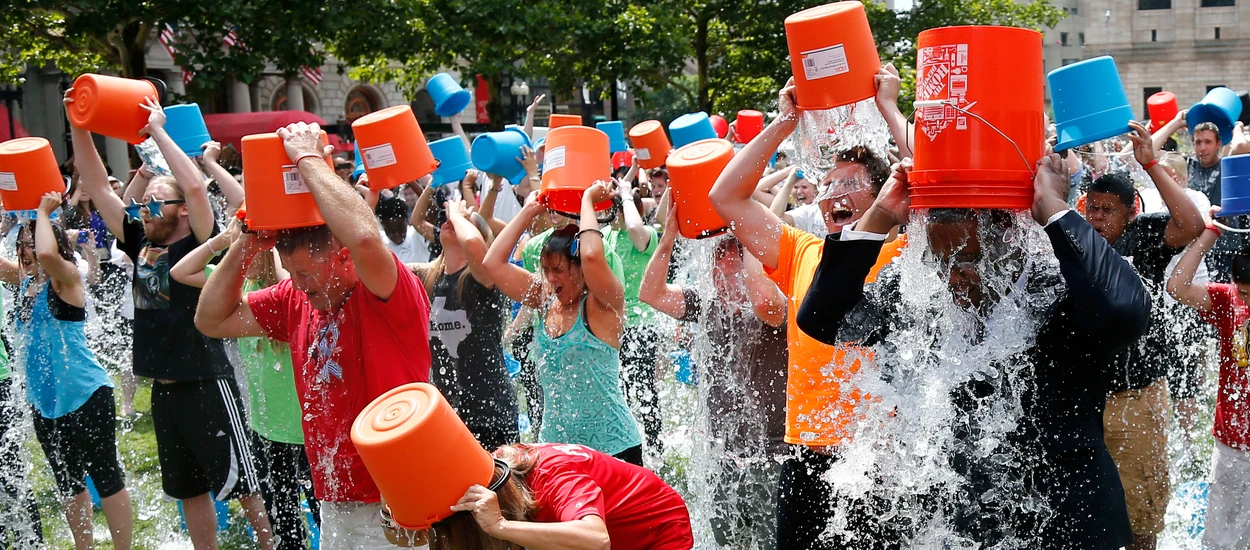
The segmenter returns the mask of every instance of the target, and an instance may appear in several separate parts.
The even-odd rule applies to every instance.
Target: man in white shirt
[[[375,211],[378,218],[383,239],[388,248],[404,263],[424,263],[430,261],[430,250],[428,242],[408,223],[408,209],[402,198],[394,197],[380,200]]]

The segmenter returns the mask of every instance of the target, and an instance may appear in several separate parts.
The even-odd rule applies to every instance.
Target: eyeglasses
[[[128,217],[134,220],[140,220],[140,212],[145,209],[151,217],[158,218],[163,217],[163,206],[169,205],[185,204],[185,200],[176,199],[172,200],[160,200],[154,196],[150,198],[148,203],[144,204],[139,203],[132,198],[130,204],[124,207],[126,213]]]

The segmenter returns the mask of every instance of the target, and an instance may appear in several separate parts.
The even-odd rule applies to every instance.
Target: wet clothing
[[[544,393],[544,416],[539,438],[543,443],[570,443],[584,445],[611,456],[643,443],[638,426],[627,405],[620,386],[619,352],[592,333],[586,313],[587,297],[583,297],[578,307],[578,316],[564,335],[551,336],[546,325],[547,308],[536,314],[534,350],[540,378]]]
[[[1030,288],[1058,290],[1057,301],[1042,305],[1035,342],[1021,357],[1033,367],[998,383],[999,391],[1020,392],[1022,421],[1006,443],[1018,451],[1019,463],[1004,465],[976,457],[974,449],[956,449],[951,460],[953,468],[964,478],[964,493],[980,496],[998,485],[985,473],[1005,474],[1022,482],[1026,491],[1037,491],[1047,500],[1051,514],[1047,520],[1025,512],[988,509],[951,511],[957,530],[986,545],[993,545],[1010,533],[1026,533],[1028,548],[1067,549],[1119,548],[1133,541],[1123,488],[1103,438],[1103,416],[1107,393],[1102,368],[1112,356],[1142,337],[1149,321],[1150,301],[1140,277],[1078,214],[1069,210],[1044,227],[1057,259],[1062,279],[1050,273],[1026,269],[1023,282]],[[863,284],[883,244],[875,240],[842,240],[839,234],[828,237],[821,263],[798,316],[801,330],[827,344],[840,343],[843,326],[865,345],[875,345],[886,338],[900,317],[898,307],[902,303],[897,271],[866,288]],[[971,424],[982,400],[992,396],[996,385],[974,380],[954,392],[956,440],[964,441],[978,428]]]
[[[627,327],[636,327],[649,324],[655,313],[654,309],[639,299],[642,276],[650,259],[654,254],[658,244],[658,234],[653,226],[643,226],[648,234],[648,243],[643,251],[638,250],[626,230],[607,229],[603,232],[605,252],[616,258],[616,264],[620,266],[620,273],[625,295],[625,318]]]
[[[164,493],[174,499],[189,499],[208,492],[218,501],[232,500],[259,490],[259,482],[250,450],[248,430],[243,420],[243,407],[237,386],[232,378],[196,382],[154,383],[152,390],[152,411],[161,410],[161,414],[153,414],[153,429],[155,433]]]
[[[1212,471],[1207,508],[1202,536],[1204,547],[1211,550],[1243,550],[1250,546],[1250,452],[1229,447],[1217,441],[1214,445]]]
[[[280,537],[276,550],[305,550],[306,535],[304,521],[305,515],[300,505],[301,492],[307,500],[313,520],[319,523],[319,504],[312,491],[311,470],[304,446],[273,441],[265,438],[256,432],[251,432],[253,453],[260,483],[260,491],[265,503],[274,534]]]
[[[509,309],[508,298],[497,288],[486,288],[466,268],[454,273],[442,273],[434,284],[431,295],[430,324],[430,345],[433,361],[430,378],[484,448],[491,449],[519,441],[517,417],[518,413],[516,390],[508,375],[502,347],[502,333]]]
[[[430,348],[422,343],[429,341],[429,301],[422,285],[405,265],[392,254],[397,274],[395,289],[387,301],[376,296],[358,279],[347,300],[337,311],[314,310],[306,295],[294,287],[290,279],[247,295],[251,311],[269,338],[290,344],[296,384],[301,406],[303,430],[317,497],[326,502],[378,502],[379,492],[349,437],[350,427],[361,411],[380,395],[396,387],[413,382],[429,382]]]
[[[1247,325],[1250,321],[1250,308],[1238,297],[1236,285],[1211,283],[1206,287],[1211,303],[1211,311],[1201,314],[1204,320],[1216,327],[1220,345],[1219,381],[1213,430],[1216,440],[1234,450],[1250,452],[1250,402],[1246,397],[1250,392],[1250,361],[1247,357]]]
[[[154,244],[147,239],[142,223],[127,217],[124,222],[124,242],[118,242],[118,248],[130,258],[133,264],[134,338],[133,362],[135,375],[171,381],[199,381],[234,377],[222,340],[205,337],[193,324],[201,289],[180,283],[169,276],[169,269],[201,244],[193,233],[169,245]],[[218,228],[215,224],[211,233],[218,234]],[[162,414],[154,410],[153,415]]]
[[[1121,236],[1110,246],[1134,267],[1142,279],[1152,302],[1150,326],[1146,335],[1128,349],[1117,355],[1107,366],[1107,384],[1109,394],[1130,390],[1140,390],[1165,377],[1169,366],[1183,360],[1178,350],[1181,343],[1173,328],[1175,322],[1168,313],[1174,310],[1165,300],[1166,268],[1172,260],[1183,248],[1170,248],[1164,242],[1164,234],[1172,217],[1167,213],[1140,214],[1129,222]]]
[[[1188,188],[1196,190],[1207,196],[1211,204],[1216,205],[1221,204],[1222,196],[1220,165],[1218,161],[1210,167],[1203,167],[1196,156],[1186,157],[1188,178]]]
[[[909,518],[904,514],[887,517],[888,508],[863,501],[834,496],[834,491],[824,476],[839,457],[819,454],[806,447],[796,446],[794,455],[787,458],[781,465],[778,488],[776,547],[780,550],[793,549],[816,550],[899,550]],[[822,536],[838,514],[846,516],[847,533],[827,538]]]
[[[588,516],[599,516],[607,527],[612,548],[624,550],[690,550],[694,542],[687,508],[680,495],[653,473],[643,468],[622,462],[586,446],[566,444],[534,445],[539,460],[524,478],[540,505],[534,521],[542,523],[575,521]]]
[[[101,386],[77,409],[55,419],[33,414],[35,433],[52,470],[61,497],[70,497],[86,491],[85,479],[89,475],[101,498],[107,498],[125,489],[124,472],[118,456],[115,432],[116,416],[112,387]]]
[[[18,356],[22,357],[26,375],[27,400],[42,417],[53,419],[64,416],[76,410],[89,400],[100,387],[112,387],[112,383],[103,367],[99,364],[88,345],[85,333],[86,312],[84,308],[68,304],[53,290],[51,282],[46,282],[35,297],[27,295],[31,278],[22,283],[16,326],[18,337]]]
[[[21,438],[9,436],[10,430],[15,430],[23,417],[13,401],[12,384],[7,372],[0,372],[0,498],[9,505],[0,508],[0,547],[9,548],[10,543],[15,550],[31,550],[44,548],[42,537],[42,524],[38,507],[27,474],[27,466],[23,456],[24,450]],[[0,343],[0,350],[5,347]]]
[[[1133,532],[1143,536],[1162,533],[1167,506],[1171,492],[1169,468],[1170,458],[1167,447],[1167,436],[1171,407],[1168,397],[1167,381],[1160,379],[1142,389],[1118,392],[1109,396],[1104,414],[1105,443],[1117,467],[1125,494],[1127,507]]]

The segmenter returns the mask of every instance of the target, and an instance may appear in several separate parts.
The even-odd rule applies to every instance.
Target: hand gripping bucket
[[[369,178],[369,187],[374,190],[389,189],[433,173],[438,166],[410,106],[401,105],[376,111],[357,119],[351,125],[364,160],[364,165]]]
[[[764,128],[764,117],[763,113],[753,110],[742,110],[738,112],[735,122],[735,141],[743,144],[748,143],[761,133]]]
[[[1186,120],[1191,132],[1200,124],[1206,122],[1214,123],[1219,130],[1222,144],[1228,145],[1232,138],[1232,132],[1234,123],[1239,120],[1242,113],[1242,103],[1235,91],[1225,87],[1218,87],[1209,91],[1204,98],[1189,109]]]
[[[405,529],[424,530],[453,514],[450,509],[472,485],[490,486],[495,470],[493,458],[476,440],[439,391],[429,383],[413,383],[394,388],[375,399],[357,417],[349,433],[354,445],[388,507],[394,523]]]
[[[1220,167],[1221,179],[1221,192],[1222,200],[1220,217],[1250,214],[1250,153],[1222,158]]]
[[[64,193],[66,184],[60,173],[56,159],[48,140],[37,137],[28,137],[10,140],[0,143],[0,198],[6,211],[35,210],[39,205],[43,195],[49,192]]]
[[[1047,75],[1058,136],[1054,151],[1062,151],[1130,132],[1129,122],[1133,120],[1133,111],[1130,105],[1113,58],[1108,56],[1102,56],[1065,66],[1052,71]]]
[[[796,88],[796,98],[799,108],[820,110],[849,105],[876,95],[875,76],[881,65],[864,7],[859,1],[843,1],[810,8],[788,16],[784,23],[788,46]]]
[[[669,132],[671,136],[673,148],[679,148],[697,141],[717,138],[717,134],[707,114],[703,112],[682,115],[669,123]]]
[[[525,170],[519,159],[521,155],[521,147],[531,145],[529,137],[521,129],[509,128],[501,132],[491,132],[479,135],[473,140],[471,154],[473,166],[486,173],[502,176],[515,183],[525,176]]]
[[[1032,206],[1034,168],[1046,149],[1044,141],[1042,35],[1029,29],[988,26],[931,28],[918,36],[917,98],[914,167],[910,175],[912,208],[975,208],[1028,209]]]
[[[547,134],[540,198],[552,211],[575,215],[580,214],[582,197],[585,190],[598,181],[611,181],[609,142],[607,135],[597,129],[581,126],[570,126],[555,129]],[[612,205],[611,201],[604,201],[594,206],[597,211],[607,210]]]
[[[291,161],[284,148],[282,139],[275,133],[247,135],[241,141],[241,147],[248,226],[249,230],[274,230],[321,225],[324,221],[313,197],[299,173],[297,166]],[[333,170],[332,161],[327,157],[326,162]],[[326,142],[323,132],[322,143]]]
[[[716,134],[716,137],[722,139],[726,137],[728,133],[728,123],[722,116],[713,114],[709,116],[709,120]]]
[[[462,180],[469,169],[473,168],[468,151],[461,136],[456,135],[450,137],[431,142],[429,146],[433,155],[439,162],[439,167],[433,174],[431,184],[435,187]]]
[[[677,211],[679,233],[684,237],[691,239],[707,238],[724,233],[727,229],[727,225],[716,212],[708,197],[710,190],[718,177],[734,156],[733,143],[723,139],[710,139],[696,142],[676,150],[670,154],[667,162],[672,192],[673,204]]]
[[[1163,91],[1151,95],[1147,100],[1148,115],[1151,121],[1151,133],[1156,132],[1175,118],[1179,111],[1178,101],[1174,93],[1167,91]]]
[[[160,98],[160,91],[152,81],[131,79],[93,74],[84,74],[75,80],[71,97],[75,101],[68,107],[68,117],[75,126],[91,132],[122,140],[132,144],[139,144],[147,137],[139,132],[148,124],[149,112],[140,107],[146,97]]]
[[[426,89],[435,105],[435,113],[440,116],[447,117],[454,115],[463,111],[472,100],[471,94],[462,88],[456,80],[446,73],[439,73],[430,78],[426,84]]]
[[[649,120],[637,124],[630,129],[629,138],[641,168],[649,170],[663,166],[672,147],[661,123],[654,120]]]
[[[202,146],[211,140],[209,133],[199,106],[195,103],[170,106],[164,109],[166,118],[165,130],[182,151],[190,157],[197,157],[203,154]]]
[[[609,137],[610,151],[613,154],[626,151],[628,147],[622,122],[618,121],[607,121],[596,123],[596,128],[603,132]]]
[[[549,117],[548,128],[553,129],[566,126],[582,126],[582,115],[558,114],[551,114]]]

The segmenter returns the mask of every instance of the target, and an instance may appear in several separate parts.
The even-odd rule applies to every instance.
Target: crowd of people
[[[140,166],[125,184],[110,176],[88,131],[73,126],[68,193],[47,193],[29,221],[5,220],[12,247],[0,262],[0,278],[9,292],[7,347],[0,346],[0,466],[4,501],[16,504],[0,530],[15,547],[39,547],[42,516],[26,480],[18,428],[30,417],[78,549],[94,544],[88,476],[99,494],[114,548],[131,548],[134,515],[116,438],[117,418],[133,415],[136,377],[152,387],[150,408],[164,494],[180,502],[191,541],[198,550],[217,547],[215,502],[237,500],[261,548],[306,548],[305,500],[322,532],[322,548],[389,548],[399,532],[348,433],[357,416],[375,397],[409,382],[433,383],[497,464],[490,486],[468,486],[453,516],[406,540],[433,548],[692,548],[696,537],[684,498],[651,470],[663,463],[665,422],[660,390],[675,341],[662,316],[705,337],[718,361],[699,374],[708,438],[719,442],[713,500],[736,503],[712,514],[710,538],[726,548],[904,548],[930,516],[944,515],[960,535],[991,547],[1012,536],[1035,549],[1154,549],[1171,493],[1168,433],[1174,409],[1189,450],[1200,409],[1206,324],[1219,343],[1214,466],[1204,538],[1210,549],[1250,548],[1250,406],[1246,406],[1250,253],[1219,218],[1219,159],[1250,150],[1240,123],[1229,145],[1211,123],[1187,127],[1185,111],[1153,134],[1135,121],[1119,153],[1100,146],[1045,156],[1036,163],[1031,220],[1000,210],[910,209],[911,130],[898,108],[899,75],[890,65],[877,74],[875,103],[892,133],[893,149],[845,143],[816,182],[783,150],[803,116],[790,83],[780,91],[774,120],[736,153],[707,196],[730,230],[713,244],[710,293],[673,275],[689,262],[666,170],[619,161],[610,181],[587,182],[578,212],[553,212],[541,197],[544,146],[522,149],[520,181],[471,170],[459,181],[436,187],[428,177],[389,190],[373,190],[348,157],[331,157],[315,124],[294,123],[277,132],[324,219],[322,226],[253,231],[238,210],[245,197],[239,176],[217,163],[222,146],[210,142],[194,161],[165,133],[162,105],[149,100],[146,133],[160,150],[164,167]],[[920,247],[954,305],[992,323],[998,305],[1021,297],[988,290],[991,277],[1009,278],[1017,289],[1059,288],[1053,303],[1026,304],[1038,317],[1021,352],[1033,366],[1000,386],[970,380],[951,393],[956,434],[975,432],[986,402],[1004,386],[1021,387],[1022,420],[1010,433],[1013,461],[962,447],[950,451],[961,494],[989,494],[1004,470],[1042,497],[1044,513],[961,505],[968,499],[940,498],[905,522],[884,513],[880,502],[837,494],[824,474],[841,461],[872,398],[857,387],[870,372],[856,350],[875,349],[927,313],[904,313],[898,257],[906,247]],[[1037,256],[987,269],[1022,223],[1041,226],[1051,245]],[[100,349],[86,327],[93,314],[108,319],[106,332],[129,342],[125,350]],[[1177,138],[1194,143],[1190,157],[1176,152]],[[924,224],[923,237],[908,240],[907,225]],[[120,400],[107,365],[119,365]],[[527,111],[527,132],[541,97]]]

